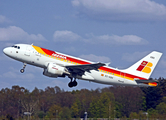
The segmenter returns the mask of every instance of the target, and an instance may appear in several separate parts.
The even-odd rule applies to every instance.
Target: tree
[[[111,87],[109,88],[111,92],[112,91],[114,93],[115,99],[116,102],[120,103],[122,107],[120,111],[121,111],[122,116],[127,116],[128,118],[132,110],[132,112],[134,112],[138,113],[141,108],[142,110],[142,104],[139,104],[143,102],[143,98],[144,94],[139,87],[131,87],[117,86],[119,87],[115,86],[117,87]]]
[[[46,116],[46,118],[59,118],[59,114],[62,110],[63,109],[59,106],[54,104],[54,105],[51,106]]]
[[[100,109],[97,103],[97,101],[94,97],[92,101],[90,104],[89,111],[88,109],[89,113],[89,117],[92,118],[97,118],[98,116],[98,114],[101,114],[97,111]]]
[[[147,109],[153,108],[154,110],[158,104],[162,101],[162,96],[163,98],[162,93],[163,93],[162,90],[162,84],[160,84],[156,87],[149,87],[145,88],[147,87],[142,87],[141,90],[145,93],[146,101],[146,105]]]
[[[57,86],[54,87],[55,93],[61,93],[62,92],[60,88]]]
[[[37,113],[37,117],[40,118],[44,118],[46,115],[44,111],[38,111]]]
[[[130,119],[138,119],[139,117],[137,113],[135,112],[131,112],[130,115]]]
[[[72,92],[60,92],[62,93],[57,93],[55,99],[54,97],[54,101],[57,102],[54,104],[57,104],[61,106],[62,107],[66,107],[70,108],[72,105],[74,101],[74,96],[70,93]]]
[[[158,111],[152,108],[148,109],[147,112],[148,114],[146,116],[148,115],[148,119],[149,118],[157,119],[158,117]]]
[[[63,107],[60,113],[59,114],[60,118],[62,118],[64,120],[70,120],[71,118],[71,110],[67,107]]]
[[[15,118],[19,118],[19,117],[22,113],[22,107],[20,102],[24,94],[24,92],[25,88],[17,86],[12,86],[12,89],[6,88],[1,90],[0,93],[0,110],[1,115],[2,115],[6,116],[4,115],[11,113],[9,114]]]
[[[76,90],[77,91],[72,91],[72,93],[74,97],[77,102],[79,111],[79,117],[83,117],[82,118],[84,117],[84,113],[87,112],[88,112],[89,107],[91,102],[92,102],[92,98],[98,96],[100,96],[100,93],[96,94],[96,92],[91,90],[92,91],[85,89],[81,89],[80,91]]]
[[[121,118],[122,116],[122,115],[121,111],[123,107],[122,104],[116,101],[115,102],[115,111],[114,115],[115,113],[115,118]]]
[[[114,104],[114,101],[111,101],[110,98],[113,98],[113,94],[109,92],[110,93],[105,93],[107,92],[103,93],[102,93],[99,99],[93,99],[92,104],[91,102],[89,110],[90,114],[90,117],[101,118],[109,118],[110,112],[109,114],[110,110],[112,113],[114,110],[114,106],[113,108]],[[111,105],[111,109],[110,107]]]
[[[36,110],[37,112],[39,100],[38,95],[39,95],[38,90],[36,87],[33,92],[32,90],[32,93],[31,93],[27,90],[24,91],[24,96],[22,100],[21,99],[21,104],[24,109],[24,112],[30,112],[32,115]]]
[[[6,117],[8,120],[14,120],[14,119],[11,115],[7,114]]]
[[[77,118],[78,118],[80,114],[79,115],[80,107],[79,109],[80,105],[80,102],[77,98],[76,100],[71,107],[72,113],[72,117]]]
[[[159,114],[164,115],[166,115],[166,103],[162,102],[160,104],[156,106],[156,110],[157,110]]]
[[[147,110],[146,101],[146,97],[144,95],[142,98],[142,110],[145,111]]]
[[[109,95],[111,96],[113,94],[107,93],[103,93],[100,97],[99,102],[98,100],[98,105],[100,109],[99,108],[100,116],[98,117],[105,118],[109,118],[109,107],[111,103]],[[112,106],[113,108],[113,105]]]
[[[131,117],[137,114],[139,115],[139,118],[146,118],[145,111],[148,111],[148,116],[151,118],[159,118],[163,119],[166,117],[165,112],[166,114],[166,95],[165,90],[166,82],[162,79],[160,82],[158,87],[148,88],[130,87],[118,86],[114,86],[106,88],[100,89],[90,90],[84,89],[73,91],[72,92],[68,91],[61,90],[58,86],[52,87],[48,87],[43,90],[36,88],[31,92],[23,87],[16,86],[12,86],[12,88],[5,88],[0,91],[0,112],[1,118],[9,114],[15,118],[23,117],[22,116],[24,112],[31,112],[33,117],[39,117],[56,118],[58,117],[62,119],[64,114],[64,119],[70,118],[71,116],[76,118],[83,117],[85,111],[88,112],[88,117],[99,118],[105,118],[112,117],[120,118],[124,116]]]

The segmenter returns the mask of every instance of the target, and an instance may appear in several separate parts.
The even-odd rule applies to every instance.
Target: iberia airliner
[[[75,57],[57,52],[36,46],[32,44],[33,45],[23,44],[16,44],[11,47],[4,48],[3,50],[4,54],[14,59],[23,63],[23,68],[19,72],[23,73],[27,64],[33,65],[38,67],[43,68],[43,75],[50,77],[64,77],[68,76],[71,80],[67,86],[72,87],[77,86],[77,82],[76,79],[80,79],[99,83],[113,85],[135,86],[157,86],[157,81],[153,80],[149,80],[150,76],[152,73],[162,55],[162,53],[155,51],[152,52],[140,60],[130,67],[126,69],[121,70],[113,68],[108,66],[108,64],[98,62],[98,63],[93,62],[85,60]]]

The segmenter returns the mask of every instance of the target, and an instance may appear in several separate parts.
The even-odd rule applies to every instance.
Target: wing
[[[75,74],[82,76],[85,72],[85,71],[90,72],[90,70],[98,70],[98,68],[102,67],[100,66],[105,66],[105,64],[103,63],[93,63],[95,64],[90,64],[78,65],[74,65],[70,66],[69,64],[69,66],[65,66],[68,70],[70,73]]]

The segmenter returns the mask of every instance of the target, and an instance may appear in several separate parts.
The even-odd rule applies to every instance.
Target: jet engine
[[[54,63],[48,63],[47,67],[48,68],[44,69],[43,75],[50,77],[65,77],[66,74],[70,74],[65,67],[60,66]]]

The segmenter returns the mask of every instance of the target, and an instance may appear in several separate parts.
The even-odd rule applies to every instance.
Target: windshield
[[[20,46],[13,45],[12,47],[19,49],[20,49]]]

